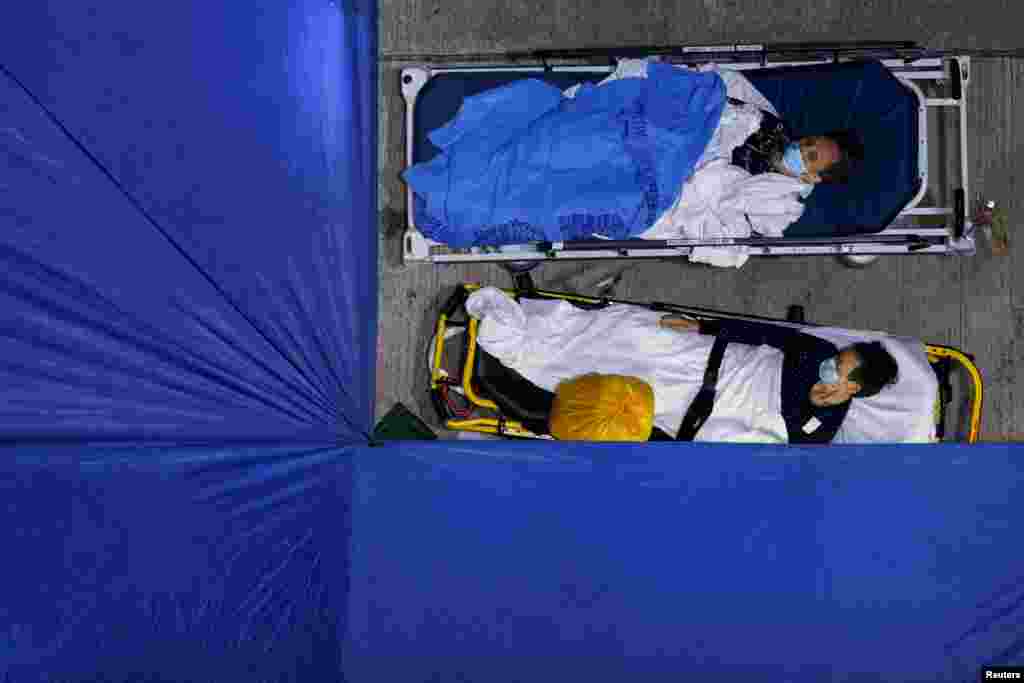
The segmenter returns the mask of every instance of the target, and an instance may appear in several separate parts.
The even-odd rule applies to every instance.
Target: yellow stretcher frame
[[[963,367],[970,378],[972,387],[967,443],[976,443],[980,432],[981,412],[984,393],[981,373],[970,355],[954,347],[932,344],[925,344],[928,361],[933,364],[946,359]],[[457,431],[466,431],[517,438],[546,439],[551,437],[540,436],[525,428],[520,421],[496,417],[476,417],[464,419],[444,419],[445,428]],[[467,324],[466,354],[458,384],[465,398],[474,408],[501,412],[493,401],[479,395],[473,382],[473,370],[477,344],[478,321],[469,317]],[[440,313],[435,329],[431,362],[431,392],[436,395],[442,385],[450,379],[442,367],[446,335],[453,310],[447,309]],[[623,303],[644,306],[633,302],[612,300],[544,290],[532,290],[529,295],[560,299],[590,304]],[[941,385],[936,397],[936,423],[942,413],[943,398]],[[476,283],[464,283],[458,286],[468,295],[484,286]],[[769,323],[785,323],[786,321],[761,318],[754,316],[731,316]],[[502,288],[508,295],[515,296],[522,293],[512,289]],[[701,309],[693,309],[725,317],[732,315]]]

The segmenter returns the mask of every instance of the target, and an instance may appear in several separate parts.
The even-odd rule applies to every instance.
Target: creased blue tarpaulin
[[[1005,446],[792,449],[748,446],[406,443],[370,447],[376,320],[376,9],[374,4],[301,1],[267,8],[241,3],[21,3],[0,24],[0,601],[0,680],[14,682],[724,680],[919,681],[975,681],[979,662],[1022,663],[1021,449]]]
[[[373,362],[376,340],[376,44],[376,5],[302,0],[263,8],[247,3],[28,3],[6,8],[0,31],[0,469],[0,680],[13,682],[144,681],[341,681],[347,579],[349,468],[353,445],[365,443],[372,426]]]
[[[373,13],[309,0],[271,11],[239,3],[180,3],[156,8],[136,3],[20,5],[2,27],[0,150],[3,154],[0,310],[4,311],[0,351],[4,397],[2,438],[222,439],[364,440],[371,423],[369,404],[375,336],[375,232],[368,227],[375,214]]]
[[[339,643],[345,632],[349,479],[348,452],[333,444],[303,446],[143,447],[42,446],[0,450],[0,536],[4,566],[0,586],[0,680],[13,683],[100,681],[343,681]]]

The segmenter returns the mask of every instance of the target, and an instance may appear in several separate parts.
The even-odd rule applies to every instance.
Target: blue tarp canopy
[[[376,9],[373,3],[301,0],[272,7],[187,1],[174,4],[21,2],[0,27],[0,558],[0,681],[362,681],[677,680],[974,681],[981,662],[1021,663],[1024,577],[1021,455],[1011,447],[768,448],[725,445],[608,445],[438,442],[370,445],[376,329]]]

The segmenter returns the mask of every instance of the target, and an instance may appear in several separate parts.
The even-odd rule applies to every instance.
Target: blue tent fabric
[[[302,448],[279,446],[166,448],[47,446],[0,449],[0,539],[4,567],[0,589],[0,680],[14,683],[247,681],[272,682],[345,681],[338,644],[345,631],[347,528],[351,468],[345,451],[330,443]]]
[[[454,447],[431,443],[414,449],[393,447],[356,455],[347,669],[355,680],[526,680],[975,681],[982,663],[1024,664],[1024,591],[1016,494],[1024,485],[1019,449],[1006,445],[814,448],[731,445],[650,444],[639,447],[568,444],[463,444]]]
[[[5,311],[0,338],[0,381],[7,393],[0,405],[0,438],[170,439],[180,437],[227,439],[264,438],[364,440],[371,429],[372,359],[376,346],[376,233],[367,227],[375,220],[375,13],[370,3],[359,11],[310,0],[272,11],[235,3],[189,3],[152,7],[119,1],[98,6],[28,3],[0,31],[0,147],[3,188],[0,194],[0,308]]]
[[[344,681],[340,644],[345,634],[350,444],[365,444],[372,427],[373,365],[376,336],[376,122],[376,5],[302,1],[264,9],[241,3],[178,3],[173,5],[29,3],[10,10],[0,28],[0,443],[0,557],[0,681]]]
[[[0,680],[18,682],[525,680],[735,680],[738,671],[757,681],[975,680],[979,662],[1022,663],[1023,562],[1020,553],[1020,448],[951,446],[803,449],[762,446],[408,443],[370,446],[376,325],[376,4],[305,0],[265,7],[188,1],[171,5],[20,3],[0,26],[0,621]]]

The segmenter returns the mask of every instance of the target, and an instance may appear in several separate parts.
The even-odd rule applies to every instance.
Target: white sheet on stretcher
[[[497,288],[484,288],[472,294],[465,305],[468,313],[479,320],[478,343],[492,356],[536,385],[553,392],[561,381],[591,372],[630,375],[649,382],[655,395],[655,425],[673,436],[677,432],[685,412],[701,385],[713,337],[675,331],[657,326],[662,314],[637,306],[618,304],[596,311],[585,311],[561,300],[523,300],[521,305]],[[937,383],[920,343],[875,333],[857,333],[836,329],[809,328],[805,329],[842,347],[854,341],[880,339],[895,357],[901,372],[897,382],[874,397],[854,400],[835,442],[841,443],[896,442],[928,442],[934,440],[932,409]],[[724,355],[713,412],[696,436],[698,441],[763,442],[786,443],[787,431],[781,416],[781,392],[782,352],[770,347],[729,344]]]
[[[781,237],[785,229],[802,215],[805,206],[799,199],[802,183],[798,180],[782,174],[772,173],[753,175],[724,159],[713,159],[699,169],[684,185],[679,199],[652,227],[639,236],[644,239],[660,239],[687,238],[708,240],[747,237],[754,231],[764,236]]]
[[[778,115],[772,104],[740,72],[708,64],[700,70],[717,72],[725,82],[728,96],[747,103],[743,105],[726,104],[720,121],[692,176],[683,185],[678,199],[651,228],[638,236],[642,239],[698,239],[710,241],[749,237],[753,231],[768,237],[781,237],[784,230],[802,216],[804,205],[801,201],[814,187],[783,174],[769,173],[754,176],[730,163],[733,150],[759,128],[762,109]],[[742,246],[698,247],[691,252],[690,260],[723,267],[740,267],[748,260],[748,249]],[[624,78],[646,78],[648,59],[625,59],[619,61],[616,70],[598,85]],[[572,98],[580,86],[574,86],[564,93]]]
[[[685,412],[700,388],[713,338],[705,335],[685,334],[659,327],[661,314],[631,305],[613,305],[599,311],[585,311],[560,300],[524,300],[520,305],[499,290],[490,288],[473,293],[465,306],[470,315],[481,320],[477,342],[491,355],[535,384],[553,393],[559,382],[590,372],[630,375],[650,383],[655,397],[655,425],[673,436],[677,432]],[[719,376],[718,393],[712,414],[698,433],[696,440],[786,442],[786,429],[780,411],[782,352],[771,348],[734,344],[727,346]]]

